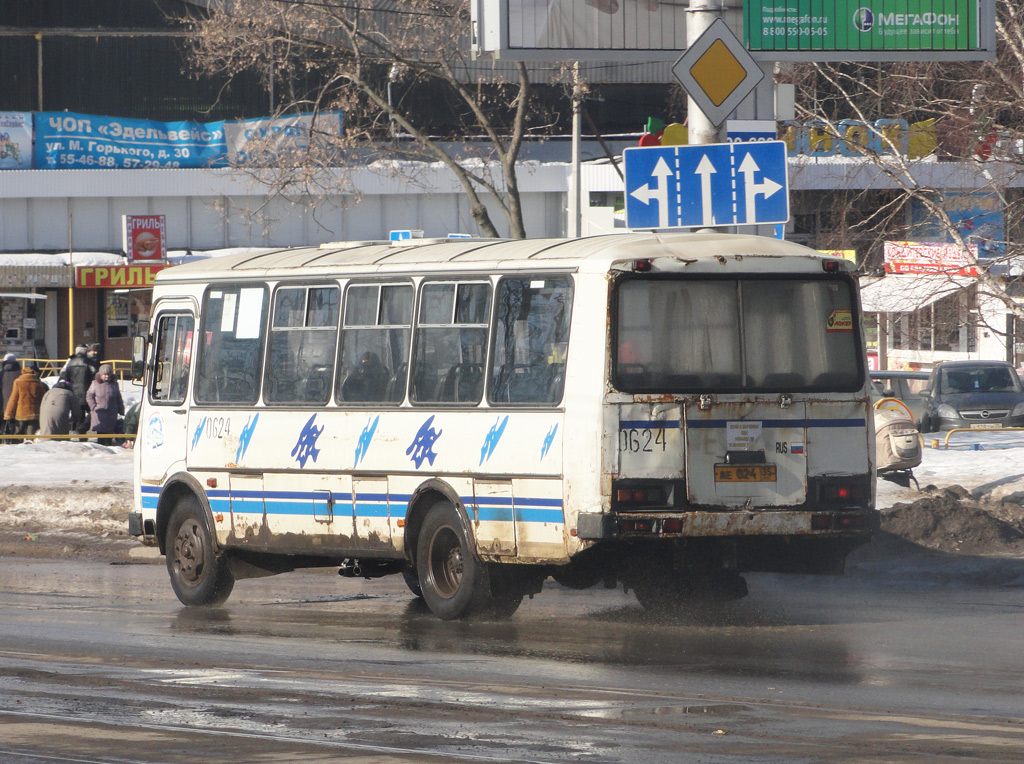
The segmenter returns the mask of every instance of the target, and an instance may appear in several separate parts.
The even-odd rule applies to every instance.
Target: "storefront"
[[[75,269],[74,315],[77,323],[76,343],[100,343],[101,356],[106,359],[128,359],[131,353],[131,337],[149,332],[152,286],[156,273],[168,266],[162,264],[131,264],[107,266],[80,266]]]
[[[64,264],[30,264],[24,257],[10,256],[3,259],[11,262],[0,263],[0,349],[5,353],[12,352],[20,358],[54,358],[61,350],[61,320],[67,317],[66,307],[67,295],[73,283],[73,270]]]

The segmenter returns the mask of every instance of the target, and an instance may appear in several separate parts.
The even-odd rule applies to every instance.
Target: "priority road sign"
[[[786,145],[781,141],[636,148],[624,149],[626,214],[626,226],[632,228],[711,227],[781,223],[789,219]]]
[[[722,124],[727,118],[765,76],[764,72],[722,18],[718,18],[687,49],[672,67],[672,72],[699,109],[716,127]]]

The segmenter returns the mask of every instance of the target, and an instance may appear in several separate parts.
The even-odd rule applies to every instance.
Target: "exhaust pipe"
[[[363,561],[353,558],[345,558],[342,562],[338,572],[339,576],[350,578],[359,578],[372,579],[400,572],[405,566],[405,560],[376,560],[372,559]]]
[[[338,572],[339,576],[349,578],[356,578],[362,576],[362,569],[359,563],[358,559],[345,558],[342,562]]]

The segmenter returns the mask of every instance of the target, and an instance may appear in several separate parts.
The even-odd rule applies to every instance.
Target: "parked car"
[[[933,368],[929,381],[927,402],[919,427],[923,433],[958,428],[997,429],[1005,427],[1024,427],[1024,389],[1014,367],[1010,363],[999,361],[956,361],[942,363]]]
[[[920,423],[927,401],[927,396],[923,393],[929,386],[930,373],[926,371],[874,370],[870,372],[870,377],[878,394],[882,397],[895,398],[903,402],[909,409],[915,421]]]

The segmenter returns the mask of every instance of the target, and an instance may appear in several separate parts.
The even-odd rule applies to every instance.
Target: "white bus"
[[[145,363],[145,390],[139,424],[132,533],[164,552],[174,592],[188,607],[220,604],[237,579],[314,566],[338,566],[341,574],[368,578],[398,572],[438,617],[508,616],[550,576],[567,587],[623,584],[647,608],[672,608],[696,597],[725,599],[745,595],[744,571],[842,574],[846,555],[875,530],[872,416],[857,287],[849,263],[791,243],[753,236],[637,233],[568,240],[435,240],[338,244],[218,258],[163,270],[155,281],[151,335],[136,344],[138,369]]]

